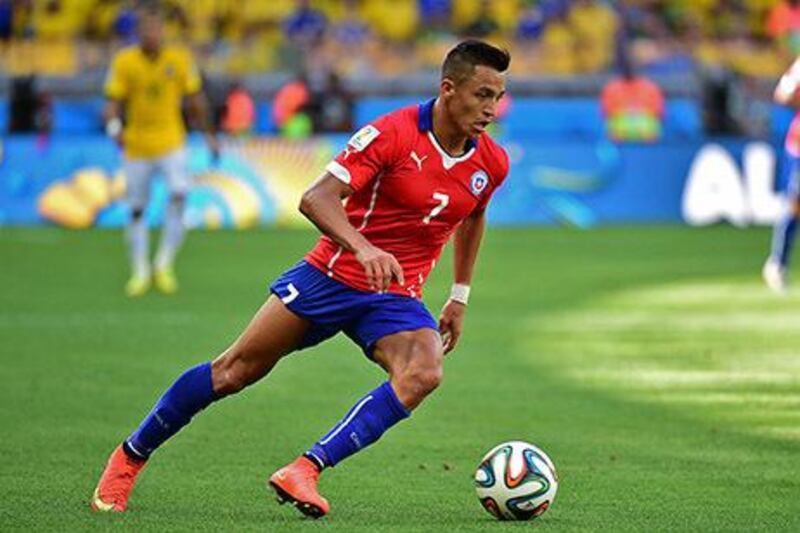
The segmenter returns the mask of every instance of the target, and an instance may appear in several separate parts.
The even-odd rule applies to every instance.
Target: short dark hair
[[[473,39],[463,41],[449,51],[443,63],[441,75],[442,79],[448,78],[459,84],[471,75],[474,71],[476,66],[481,65],[492,68],[502,73],[508,69],[511,57],[508,50],[499,48],[482,41]]]

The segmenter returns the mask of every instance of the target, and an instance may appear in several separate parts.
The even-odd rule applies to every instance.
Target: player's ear
[[[452,79],[446,77],[441,80],[440,85],[440,90],[441,94],[446,96],[451,95],[455,92],[456,87]]]

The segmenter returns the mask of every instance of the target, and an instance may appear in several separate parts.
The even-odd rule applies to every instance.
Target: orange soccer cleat
[[[329,512],[330,507],[327,501],[318,493],[317,486],[320,473],[316,466],[308,458],[301,456],[293,462],[275,472],[269,479],[269,484],[276,493],[278,502],[282,504],[288,502],[292,504],[302,513],[313,518],[320,518]]]
[[[145,465],[145,461],[132,459],[127,455],[120,444],[111,455],[104,471],[93,494],[90,504],[93,511],[100,512],[123,512],[126,508],[127,502],[138,475]]]

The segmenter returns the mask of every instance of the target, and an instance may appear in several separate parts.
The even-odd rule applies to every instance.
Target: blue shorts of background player
[[[403,331],[413,331],[423,328],[438,329],[438,324],[422,302],[416,299],[395,294],[367,292],[357,290],[335,280],[303,260],[282,274],[270,287],[270,291],[280,299],[289,310],[312,323],[312,327],[297,349],[303,349],[313,346],[343,332],[360,347],[368,357],[372,360],[375,343],[383,337]]]
[[[784,293],[788,288],[787,274],[796,233],[798,220],[800,213],[800,158],[785,152],[779,188],[785,191],[785,196],[787,203],[787,208],[779,217],[773,229],[770,255],[763,268],[763,277],[768,286],[775,292]]]

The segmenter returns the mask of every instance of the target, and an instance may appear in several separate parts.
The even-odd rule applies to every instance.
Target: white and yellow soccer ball
[[[558,488],[558,478],[554,464],[544,451],[532,444],[520,441],[509,441],[496,446],[485,455],[477,469],[474,480],[478,497],[485,510],[500,520],[530,520],[543,514],[552,504]]]

